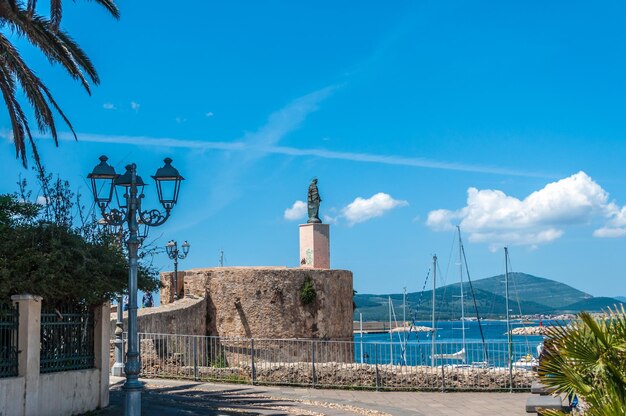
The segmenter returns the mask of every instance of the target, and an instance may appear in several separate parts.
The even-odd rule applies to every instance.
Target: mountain
[[[516,302],[516,296],[520,299],[531,301],[554,308],[562,307],[577,302],[592,298],[593,296],[565,284],[548,279],[527,274],[514,272],[509,274],[509,287],[510,299]],[[504,274],[479,280],[474,283],[474,289],[481,289],[505,297]],[[460,287],[460,283],[455,285]]]
[[[523,273],[509,273],[510,310],[512,315],[553,314],[576,312],[582,310],[599,311],[618,302],[613,298],[597,298],[565,284],[548,279]],[[472,282],[478,314],[481,318],[502,318],[506,310],[504,276],[500,275],[474,281]],[[357,306],[354,316],[356,320],[361,312],[365,321],[376,320],[385,321],[389,320],[389,309],[388,298],[391,297],[397,320],[402,321],[402,294],[376,295],[358,294],[353,298]],[[460,282],[437,288],[435,292],[436,312],[437,319],[459,319],[461,315]],[[432,290],[422,292],[407,293],[407,320],[415,313],[418,320],[430,320],[432,300]],[[474,299],[468,282],[464,282],[463,287],[465,295],[465,317],[475,317]]]
[[[626,296],[618,296],[613,299],[616,299],[621,302],[625,302],[626,304]]]
[[[578,312],[582,310],[589,311],[598,311],[605,310],[608,308],[614,309],[614,307],[626,302],[620,302],[617,298],[599,297],[594,297],[596,298],[587,299],[567,306],[561,309],[563,312],[574,313]]]

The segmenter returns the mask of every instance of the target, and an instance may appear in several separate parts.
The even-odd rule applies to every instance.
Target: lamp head
[[[169,212],[177,202],[181,183],[184,179],[180,174],[178,170],[171,165],[172,159],[168,157],[164,159],[164,166],[158,169],[152,178],[155,180],[159,199],[165,210]]]
[[[134,164],[130,164],[125,167],[126,169],[125,174],[119,175],[115,181],[115,186],[117,186],[124,189],[124,197],[120,199],[116,190],[116,194],[120,208],[126,208],[127,206],[125,195],[128,195],[129,189],[132,185],[132,181],[133,171],[136,170],[136,166]],[[143,196],[143,189],[145,184],[140,176],[135,173],[135,184],[138,188],[138,194]]]
[[[174,253],[176,250],[177,243],[173,240],[170,240],[165,246],[167,254],[171,257]]]
[[[91,173],[86,176],[90,179],[94,201],[102,208],[106,207],[111,201],[114,188],[114,182],[119,175],[117,175],[114,168],[107,163],[108,157],[104,155],[99,157],[100,163],[96,165]]]

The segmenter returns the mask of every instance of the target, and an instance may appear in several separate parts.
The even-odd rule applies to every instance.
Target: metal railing
[[[528,390],[536,375],[532,368],[537,362],[530,360],[529,344],[515,341],[511,346],[511,364],[509,364],[509,346],[507,341],[469,342],[436,342],[434,354],[430,342],[414,343],[385,343],[282,339],[260,339],[141,333],[139,337],[143,377],[174,378],[226,382],[388,390],[457,391],[501,391]]]
[[[48,308],[42,309],[41,318],[41,336],[40,373],[46,373],[94,368],[94,319],[93,312],[77,306],[64,306],[66,307]]]
[[[18,375],[18,340],[19,318],[18,308],[9,304],[0,303],[0,378],[10,377],[14,377]]]

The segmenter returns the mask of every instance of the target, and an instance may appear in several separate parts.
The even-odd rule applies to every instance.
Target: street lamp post
[[[124,360],[123,335],[124,331],[123,326],[123,295],[121,292],[117,298],[116,322],[114,346],[114,363],[111,370],[112,376],[123,377],[124,375]],[[123,225],[108,224],[104,218],[98,221],[98,223],[103,229],[106,234],[113,237],[117,246],[122,250],[125,242],[125,237],[127,233],[123,230]],[[139,236],[140,241],[142,242],[147,238],[148,228],[149,227],[145,226]]]
[[[144,196],[143,189],[145,185],[141,177],[137,175],[135,163],[126,166],[126,172],[121,175],[116,174],[114,168],[107,164],[107,156],[100,156],[100,162],[88,176],[91,182],[94,200],[100,209],[106,224],[121,226],[126,222],[128,229],[128,237],[126,241],[129,260],[129,277],[128,290],[129,298],[128,321],[128,345],[127,358],[125,366],[126,382],[123,388],[125,392],[125,416],[141,416],[141,395],[143,384],[138,380],[141,367],[138,344],[137,321],[137,298],[138,250],[141,240],[138,234],[139,222],[149,227],[158,226],[166,222],[177,201],[181,182],[184,178],[179,173],[171,164],[172,159],[168,158],[164,159],[165,165],[157,170],[156,174],[152,177],[155,181],[159,200],[165,211],[164,213],[156,209],[142,210],[141,203]],[[118,208],[108,208],[115,191]],[[123,189],[123,194],[120,199],[117,188]]]
[[[174,260],[174,296],[173,294],[174,301],[178,300],[178,284],[177,286],[178,278],[178,259],[182,260],[186,258],[190,248],[190,244],[186,241],[182,244],[182,254],[180,254],[176,241],[170,240],[166,245],[166,251],[169,258]]]

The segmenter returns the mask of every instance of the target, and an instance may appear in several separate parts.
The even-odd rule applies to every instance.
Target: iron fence
[[[79,306],[66,306],[62,307],[46,307],[41,314],[41,336],[40,373],[46,373],[94,368],[94,319],[93,312]]]
[[[18,339],[19,317],[18,308],[9,304],[0,303],[0,378],[10,377],[14,377],[18,375]]]
[[[260,339],[141,333],[139,335],[143,377],[179,378],[206,381],[307,386],[320,387],[389,390],[456,391],[526,391],[537,377],[534,368],[537,364],[531,353],[533,347],[524,342],[514,342],[509,346],[508,341],[468,342],[437,342],[433,345],[428,342],[396,343],[354,342],[286,339]]]

